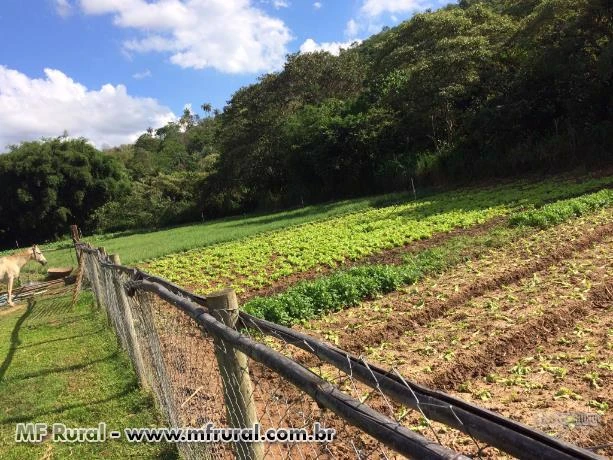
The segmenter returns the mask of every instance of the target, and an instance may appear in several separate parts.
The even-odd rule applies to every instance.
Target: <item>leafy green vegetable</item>
[[[572,217],[578,217],[594,211],[598,209],[610,207],[613,203],[613,190],[609,189],[605,189],[595,193],[548,204],[539,209],[523,212],[511,217],[510,222],[513,225],[520,225],[544,228],[548,228],[552,226],[563,222]]]

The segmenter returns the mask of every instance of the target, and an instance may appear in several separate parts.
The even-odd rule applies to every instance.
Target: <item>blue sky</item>
[[[100,148],[133,141],[149,126],[156,128],[180,115],[187,104],[197,111],[203,102],[209,102],[220,110],[239,87],[256,81],[259,75],[280,69],[287,53],[320,49],[336,53],[339,47],[367,37],[385,25],[392,26],[423,9],[441,7],[447,0],[68,0],[4,0],[0,15],[0,151],[7,145],[44,136],[58,136],[67,130],[70,136],[85,136]]]

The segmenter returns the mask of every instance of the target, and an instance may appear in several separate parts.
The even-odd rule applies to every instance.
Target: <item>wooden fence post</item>
[[[79,233],[77,225],[71,225],[70,227],[72,240],[76,243],[77,242],[80,240]]]
[[[151,385],[147,377],[140,343],[136,331],[133,314],[126,293],[117,276],[113,276],[113,282],[120,304],[124,304],[121,312],[124,316],[130,343],[132,349],[128,351],[133,360],[137,375],[142,387],[150,389]],[[115,265],[121,265],[120,255],[112,253],[109,257],[111,262]]]
[[[230,427],[239,428],[252,428],[258,423],[257,414],[253,394],[253,388],[249,374],[247,359],[246,355],[214,336],[215,352],[224,388],[224,397],[227,415]],[[211,315],[228,327],[235,328],[239,313],[238,301],[235,293],[231,288],[206,296],[206,305]],[[241,460],[263,460],[263,443],[236,443],[235,448],[236,457]]]
[[[71,235],[77,259],[80,268],[81,262],[81,254],[77,249],[77,244],[80,240],[79,231],[77,225],[71,225],[70,227]]]
[[[75,285],[73,289],[73,293],[72,297],[71,308],[74,308],[79,298],[80,293],[84,274],[84,260],[83,262],[79,256],[79,261],[76,278]]]
[[[84,263],[81,252],[77,248],[77,244],[80,240],[79,233],[77,225],[71,225],[70,227],[73,244],[76,255],[78,265],[76,279],[72,297],[71,308],[74,308],[78,300],[80,293],[83,278],[84,274]]]

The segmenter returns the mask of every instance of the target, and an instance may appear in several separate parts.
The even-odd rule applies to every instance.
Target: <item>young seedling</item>
[[[584,375],[583,380],[589,382],[592,387],[597,389],[601,389],[600,383],[601,385],[602,381],[598,373],[594,372],[592,372]]]
[[[541,367],[544,371],[551,373],[556,381],[559,380],[563,380],[566,375],[567,375],[568,371],[569,370],[563,367],[552,366],[546,363],[545,363],[541,365]]]
[[[607,402],[602,402],[595,400],[591,400],[587,403],[589,407],[592,407],[597,409],[599,414],[602,415],[609,409],[609,406]]]
[[[482,389],[473,394],[475,395],[474,396],[483,401],[487,401],[491,399],[492,397],[492,395],[490,391],[486,389]]]
[[[554,400],[565,399],[579,400],[583,399],[583,397],[570,389],[565,387],[561,387],[555,394],[553,398]]]
[[[529,374],[532,370],[531,367],[526,365],[526,363],[530,362],[534,359],[532,358],[524,358],[517,364],[510,369],[510,372],[519,375],[525,375]]]

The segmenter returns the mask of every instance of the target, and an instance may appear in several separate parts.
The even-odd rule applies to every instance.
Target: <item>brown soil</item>
[[[600,301],[593,295],[590,304],[592,309],[585,312],[581,320],[577,321],[570,327],[542,336],[538,345],[531,344],[522,349],[517,349],[500,359],[498,363],[465,382],[458,396],[467,399],[571,442],[588,447],[607,445],[613,442],[613,418],[611,411],[613,400],[611,389],[613,382],[613,343],[610,335],[613,328],[613,297],[606,293],[607,288],[597,289],[599,294],[605,291],[605,298]],[[590,423],[569,424],[569,418],[580,414],[591,417]],[[598,450],[599,454],[613,455],[613,446]],[[489,374],[487,380],[482,377]]]
[[[470,378],[474,378],[488,373],[491,368],[499,366],[508,361],[511,357],[519,355],[528,349],[532,349],[541,343],[544,337],[554,336],[561,332],[572,328],[580,318],[597,309],[604,309],[603,303],[594,300],[611,289],[613,284],[597,286],[589,296],[591,300],[571,302],[567,305],[547,308],[538,316],[530,319],[517,328],[504,335],[485,342],[474,352],[467,351],[456,355],[452,363],[436,372],[425,383],[444,389],[450,389]],[[607,299],[610,306],[613,301],[613,295]]]
[[[349,348],[385,368],[395,368],[408,379],[449,391],[470,391],[459,396],[583,446],[590,447],[613,443],[611,416],[605,412],[598,426],[572,427],[561,430],[548,430],[533,420],[536,413],[548,420],[573,412],[594,414],[597,409],[588,405],[591,400],[613,406],[611,392],[613,355],[610,334],[613,329],[612,296],[613,231],[610,211],[526,237],[501,250],[497,250],[477,261],[471,261],[442,275],[429,278],[408,289],[323,318],[308,325],[308,331],[345,349]],[[605,368],[566,365],[569,374],[558,384],[519,390],[517,385],[494,390],[484,377],[509,370],[523,356],[544,355],[567,335],[579,334],[581,322],[592,321],[597,345],[593,352]],[[444,445],[466,452],[473,443],[471,439],[432,423]],[[582,401],[555,396],[562,385],[582,389]],[[588,370],[598,373],[598,388],[585,381]],[[481,454],[498,459],[504,455],[489,447]],[[405,423],[418,424],[419,416],[409,413]],[[537,378],[552,377],[548,371],[540,370]],[[305,355],[301,357],[308,367],[314,359]],[[571,349],[578,352],[585,351],[578,345],[571,345]],[[422,434],[430,437],[429,430],[425,429]],[[596,346],[591,341],[585,348]],[[605,449],[599,453],[613,453]]]
[[[163,373],[153,371],[153,360],[146,360],[146,367],[150,373],[157,375],[157,381],[164,382],[164,373],[170,384],[162,393],[173,397],[165,407],[174,407],[170,417],[179,426],[202,426],[209,422],[218,427],[228,427],[222,382],[215,355],[215,345],[210,336],[204,334],[185,316],[169,305],[156,301],[153,312],[161,345],[161,353],[165,369]],[[337,434],[335,440],[329,444],[308,443],[300,444],[265,444],[265,458],[278,459],[295,458],[316,459],[354,458],[358,450],[364,458],[380,458],[384,451],[384,458],[401,458],[397,454],[383,447],[374,439],[349,425],[340,418],[320,407],[304,393],[298,390],[286,380],[259,363],[250,360],[248,366],[253,388],[253,397],[259,422],[263,429],[285,427],[312,429],[313,423],[318,422],[327,428],[334,428]],[[212,446],[214,458],[234,458],[229,444],[217,444]],[[292,351],[280,343],[270,339],[267,344],[290,357]],[[315,373],[322,363],[315,363],[312,367]],[[192,446],[198,456],[201,446]],[[236,401],[236,395],[232,395],[231,401]]]
[[[329,329],[330,324],[343,325],[341,330],[334,330],[338,337],[336,343],[343,349],[357,353],[363,352],[365,345],[376,346],[384,342],[393,342],[403,336],[406,331],[429,322],[477,297],[503,286],[515,283],[569,257],[574,253],[590,247],[613,233],[610,213],[605,216],[585,221],[585,225],[563,225],[550,232],[543,231],[522,239],[500,250],[492,251],[490,255],[475,261],[470,261],[446,273],[432,277],[416,285],[373,301],[365,302],[357,308],[351,308],[309,324],[309,330]]]

